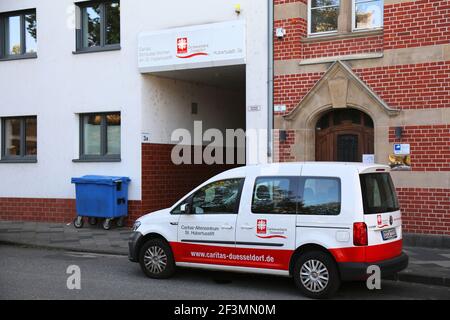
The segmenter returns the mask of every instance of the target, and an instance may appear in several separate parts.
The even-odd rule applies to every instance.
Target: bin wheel
[[[75,228],[82,228],[84,224],[84,222],[83,217],[79,216],[77,216],[74,221],[74,224]]]
[[[97,218],[93,217],[90,217],[88,220],[89,225],[90,225],[92,226],[97,225]]]
[[[104,230],[110,230],[111,228],[111,219],[106,219],[103,221],[103,225],[102,225]]]
[[[121,217],[117,219],[116,222],[116,226],[120,228],[123,227],[124,227],[124,223],[125,217]]]

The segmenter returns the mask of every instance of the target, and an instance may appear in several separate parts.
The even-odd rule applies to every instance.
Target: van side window
[[[195,192],[192,198],[192,214],[237,214],[241,191],[243,185],[244,179],[229,179],[214,182],[206,186]]]
[[[252,213],[265,214],[296,214],[298,198],[298,177],[260,177],[256,179],[253,193],[252,206]]]
[[[306,177],[301,179],[300,188],[300,197],[301,201],[298,208],[298,213],[305,215],[339,215],[341,210],[341,184],[340,179],[336,178]]]

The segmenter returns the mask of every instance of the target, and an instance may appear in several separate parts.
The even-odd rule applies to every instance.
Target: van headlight
[[[141,226],[141,222],[139,221],[135,221],[135,222],[132,229],[133,231],[137,231],[140,226]]]

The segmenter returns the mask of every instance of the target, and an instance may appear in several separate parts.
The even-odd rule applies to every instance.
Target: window
[[[16,12],[0,14],[0,59],[6,59],[33,58],[37,57],[37,29],[36,10],[28,10]]]
[[[323,33],[336,32],[338,28],[338,18],[340,6],[340,0],[309,0],[309,15],[308,20],[309,30],[309,34],[318,34]]]
[[[373,214],[397,211],[399,210],[399,205],[395,189],[391,177],[389,173],[374,173],[370,174],[366,174],[360,175],[361,186],[363,198],[364,212],[366,214]]]
[[[113,50],[120,49],[120,1],[91,1],[86,3],[84,2],[78,4],[80,17],[80,26],[77,30],[77,51],[86,52],[104,50]]]
[[[341,208],[341,188],[340,179],[336,178],[308,177],[302,179],[300,193],[301,202],[298,209],[298,214],[309,215],[339,215]]]
[[[108,160],[115,161],[120,160],[121,146],[121,117],[120,113],[102,113],[98,114],[84,114],[80,115],[80,160]]]
[[[25,117],[3,118],[1,122],[2,128],[2,161],[29,161],[33,162],[36,161],[37,151],[37,116],[29,116]]]
[[[243,185],[244,179],[228,179],[214,182],[198,190],[192,197],[192,205],[191,214],[237,214],[239,205],[241,189]]]
[[[289,177],[261,177],[256,179],[253,195],[252,204],[252,213],[265,214],[296,214],[298,203],[298,184],[299,178]]]
[[[377,28],[381,28],[383,25],[383,0],[353,0],[353,30],[372,29]]]

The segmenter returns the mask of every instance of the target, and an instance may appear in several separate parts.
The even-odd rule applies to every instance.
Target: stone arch
[[[389,152],[388,133],[389,122],[390,118],[400,115],[400,111],[391,108],[352,71],[347,65],[340,61],[335,61],[322,77],[295,108],[291,112],[286,115],[276,117],[276,129],[285,130],[295,133],[295,144],[290,147],[291,156],[297,161],[315,161],[315,126],[317,122],[324,113],[334,109],[345,108],[353,108],[362,111],[371,117],[374,123],[375,149],[375,160],[381,162],[386,162],[386,157]]]

